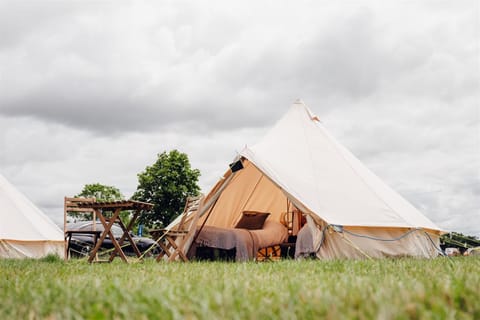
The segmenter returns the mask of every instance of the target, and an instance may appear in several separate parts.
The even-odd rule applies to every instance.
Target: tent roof
[[[397,227],[415,227],[440,230],[438,227],[401,196],[384,183],[361,163],[358,159],[334,139],[303,102],[297,101],[258,144],[250,148],[246,147],[241,153],[276,184],[291,198],[301,203],[308,209],[330,224],[349,226]]]
[[[0,225],[0,239],[24,241],[63,241],[63,233],[58,226],[57,226],[37,207],[2,176],[0,174],[0,218],[2,222]]]

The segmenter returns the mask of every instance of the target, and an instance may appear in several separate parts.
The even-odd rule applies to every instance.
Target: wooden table
[[[104,261],[110,262],[118,255],[124,262],[128,263],[126,256],[122,249],[123,243],[127,238],[137,257],[141,257],[141,254],[132,237],[130,232],[141,212],[150,210],[153,208],[153,204],[138,201],[128,200],[123,201],[101,202],[78,202],[78,208],[89,208],[93,209],[104,227],[104,231],[102,233],[89,257],[88,262],[93,262],[103,242],[108,235],[111,240],[114,247],[109,259]],[[127,226],[122,222],[120,215],[121,211],[133,211],[133,215]],[[122,236],[118,241],[110,230],[114,223],[117,223],[123,231]]]

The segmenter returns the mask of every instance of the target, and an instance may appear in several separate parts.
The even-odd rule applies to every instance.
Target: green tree
[[[92,184],[86,184],[81,192],[74,197],[95,197],[97,201],[101,202],[102,201],[107,201],[124,200],[124,197],[118,188],[111,186],[103,185],[99,183]]]
[[[104,185],[97,183],[93,184],[86,184],[80,193],[74,196],[75,197],[96,198],[97,202],[113,201],[120,200],[124,200],[124,196],[117,187]],[[69,212],[69,216],[76,218],[82,219],[87,218],[81,213]],[[127,219],[131,213],[126,211],[120,213],[122,219]]]
[[[155,163],[151,166],[147,166],[144,172],[138,174],[138,179],[139,183],[133,199],[147,202],[155,204],[153,210],[142,215],[139,221],[149,227],[161,227],[166,225],[182,212],[187,197],[192,196],[198,196],[200,189],[198,185],[198,179],[201,172],[197,169],[192,169],[187,155],[176,150],[173,150],[168,153],[164,152],[158,155]]]

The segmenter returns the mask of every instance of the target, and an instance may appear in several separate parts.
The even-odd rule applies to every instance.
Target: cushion
[[[235,227],[236,228],[240,228],[244,229],[253,230],[262,229],[265,222],[265,221],[270,213],[261,212],[253,211],[244,211],[241,218]]]

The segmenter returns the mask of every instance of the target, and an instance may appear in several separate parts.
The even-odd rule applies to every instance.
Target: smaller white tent
[[[62,230],[37,207],[2,176],[0,174],[0,258],[39,258],[51,254],[56,254],[61,258],[64,254],[64,238]]]

